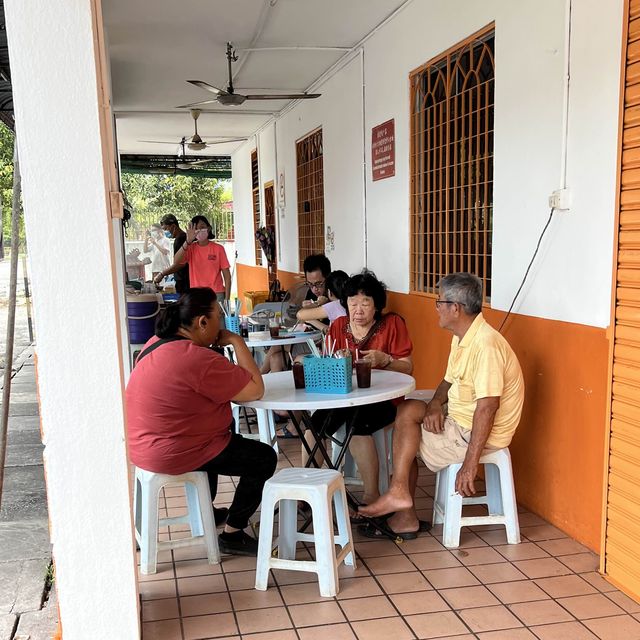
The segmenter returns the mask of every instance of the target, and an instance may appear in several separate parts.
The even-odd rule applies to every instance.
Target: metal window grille
[[[320,129],[297,142],[296,146],[297,168],[298,223],[299,249],[299,268],[302,272],[304,259],[311,254],[324,253],[325,248],[324,239],[324,202],[323,179],[323,147],[322,130]]]
[[[255,235],[257,230],[260,226],[260,204],[259,181],[259,172],[258,165],[257,150],[254,150],[251,154],[252,195],[253,216],[255,256],[256,265],[262,265],[262,249]]]
[[[265,216],[265,226],[272,229],[274,237],[276,237],[276,218],[275,207],[274,186],[274,182],[270,182],[265,185],[264,190]],[[277,242],[273,252],[273,259],[271,262],[267,261],[268,265],[268,277],[270,283],[277,279]]]
[[[420,293],[435,293],[439,279],[449,273],[465,271],[473,273],[482,278],[485,300],[491,296],[492,221],[493,213],[494,91],[494,33],[492,25],[413,72],[410,77],[411,95],[411,290]]]

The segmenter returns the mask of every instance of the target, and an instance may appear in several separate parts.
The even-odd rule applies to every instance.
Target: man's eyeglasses
[[[446,300],[440,300],[436,299],[435,302],[436,307],[438,307],[443,304],[460,304],[460,303],[456,301]]]
[[[325,279],[320,281],[314,282],[310,282],[306,281],[305,284],[310,288],[314,288],[316,289],[324,287],[325,283]]]

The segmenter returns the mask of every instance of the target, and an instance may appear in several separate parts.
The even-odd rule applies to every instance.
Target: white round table
[[[311,331],[309,332],[299,333],[293,336],[284,336],[276,338],[271,338],[264,340],[251,340],[245,337],[245,343],[249,348],[258,347],[264,347],[281,346],[298,344],[302,344],[306,343],[310,348],[313,355],[319,356],[320,354],[315,342],[320,339],[322,335],[320,331]]]
[[[382,370],[371,370],[371,388],[358,389],[354,372],[352,392],[345,394],[330,394],[310,393],[302,389],[295,389],[292,371],[264,374],[265,392],[262,399],[238,403],[238,405],[254,408],[256,412],[260,440],[272,446],[276,443],[275,426],[272,420],[269,420],[269,412],[274,410],[301,411],[308,411],[320,409],[331,409],[362,406],[402,397],[415,389],[415,381],[412,376],[398,372]]]

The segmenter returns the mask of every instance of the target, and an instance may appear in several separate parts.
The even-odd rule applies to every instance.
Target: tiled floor
[[[452,638],[466,639],[615,640],[640,639],[640,605],[614,588],[597,574],[598,556],[534,514],[520,511],[521,545],[507,545],[503,528],[463,530],[460,548],[449,552],[441,544],[440,527],[400,545],[388,540],[377,541],[359,537],[354,527],[358,568],[340,567],[340,594],[335,598],[321,598],[314,574],[277,570],[266,593],[254,590],[255,558],[225,557],[220,565],[207,565],[203,546],[163,553],[156,575],[140,577],[144,640],[191,640],[217,638],[228,640],[352,640]],[[430,521],[435,476],[421,466],[417,501],[421,517]],[[300,465],[299,440],[281,440],[281,466]],[[185,504],[178,491],[167,492],[165,505],[169,515],[178,515]],[[233,494],[233,480],[222,477],[215,505],[228,504]],[[173,531],[161,535],[182,536],[185,532]],[[310,553],[302,547],[299,554]]]

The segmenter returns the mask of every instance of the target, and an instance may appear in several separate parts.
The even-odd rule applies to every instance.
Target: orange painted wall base
[[[526,386],[526,398],[522,419],[511,447],[518,500],[521,504],[595,551],[600,550],[604,448],[606,428],[606,400],[608,357],[608,342],[605,329],[512,314],[504,332],[522,365]],[[424,296],[389,292],[388,308],[405,317],[414,345],[415,377],[419,388],[436,388],[444,373],[452,334],[439,328],[433,300]],[[266,269],[238,264],[238,291],[266,288]],[[502,320],[505,313],[484,309],[485,318],[496,328]],[[278,271],[283,288],[287,288],[297,275]]]

